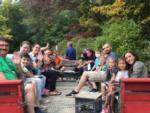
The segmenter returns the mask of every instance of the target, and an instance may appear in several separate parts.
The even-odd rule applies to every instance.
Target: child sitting
[[[101,85],[102,101],[103,100],[105,100],[105,97],[107,93],[108,89],[108,84],[113,82],[118,71],[118,69],[116,65],[116,61],[115,60],[110,58],[109,60],[108,58],[108,66],[107,73],[105,74],[107,74],[106,78],[106,82],[102,82]]]
[[[114,81],[112,81],[112,82],[108,84],[108,92],[106,96],[106,100],[104,105],[104,109],[103,109],[102,113],[107,113],[108,112],[109,113],[111,107],[112,112],[114,112],[114,97],[115,93],[119,91],[119,81],[123,78],[128,78],[128,74],[127,65],[124,58],[120,58],[118,61],[118,65],[119,71],[118,71]]]
[[[30,63],[30,56],[27,54],[23,54],[21,57],[21,67],[25,76],[25,82],[27,82],[34,81],[36,84],[37,96],[39,103],[42,99],[42,95],[43,87],[43,81],[41,77],[43,76],[39,77],[41,76],[37,76],[39,75],[35,76],[35,71],[33,67],[32,69],[32,65]]]

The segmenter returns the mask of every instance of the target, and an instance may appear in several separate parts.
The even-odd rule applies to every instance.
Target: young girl
[[[108,92],[106,96],[106,100],[104,105],[104,109],[103,109],[102,113],[106,113],[110,111],[111,108],[112,112],[114,112],[114,97],[115,93],[119,91],[119,83],[122,78],[128,78],[128,73],[127,66],[126,62],[124,58],[120,58],[118,61],[118,65],[119,71],[118,71],[114,80],[114,81],[111,82],[108,87]]]

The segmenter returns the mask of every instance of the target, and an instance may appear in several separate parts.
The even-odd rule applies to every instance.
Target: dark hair
[[[32,48],[37,45],[41,46],[40,45],[40,44],[36,42],[36,44],[35,42],[32,46]]]
[[[118,59],[117,64],[118,66],[119,61],[124,61],[126,65],[125,69],[128,69],[128,65],[124,57],[122,57]]]
[[[133,51],[127,51],[123,56],[125,59],[125,55],[128,53],[132,54],[135,58],[135,61],[134,62],[139,60],[138,55],[137,57],[137,53],[136,55]]]
[[[133,71],[133,66],[135,62],[139,60],[138,56],[132,51],[127,51],[123,56],[125,59],[125,55],[128,53],[132,54],[135,58],[133,64],[128,64],[126,60],[126,62],[128,67],[129,72],[129,76]]]
[[[0,41],[3,41],[8,43],[12,42],[12,40],[7,38],[3,36],[0,36]]]
[[[24,53],[26,54],[22,54],[21,57],[22,58],[26,58],[31,59],[29,55],[30,54]]]
[[[24,45],[25,44],[29,45],[30,47],[30,42],[28,41],[23,41],[20,45],[20,47]]]
[[[67,46],[68,46],[72,47],[73,45],[71,41],[70,40],[67,44]]]

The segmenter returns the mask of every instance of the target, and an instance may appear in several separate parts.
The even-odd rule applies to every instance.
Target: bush
[[[78,36],[74,38],[71,40],[73,42],[73,46],[76,50],[77,56],[77,58],[79,58],[81,53],[85,48],[89,48],[94,49],[95,47],[94,42],[96,41],[92,38],[86,38],[86,39],[82,37]],[[65,50],[67,46],[66,47],[67,43],[67,40],[64,40],[59,43],[58,44],[58,49],[60,54],[63,55],[65,54]]]
[[[106,22],[108,23],[104,24],[103,29],[102,27],[103,31],[103,32],[102,36],[96,37],[96,43],[95,41],[96,47],[102,47],[103,44],[107,42],[112,44],[114,50],[120,54],[122,55],[125,51],[129,50],[138,51],[141,49],[141,45],[140,45],[143,40],[140,35],[140,33],[141,29],[139,25],[134,22],[134,20],[126,18],[122,18],[122,19],[116,21],[112,23]]]

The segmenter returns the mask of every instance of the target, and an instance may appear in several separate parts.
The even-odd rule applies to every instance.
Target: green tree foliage
[[[26,39],[27,39],[26,33],[26,29],[25,25],[23,25],[22,21],[24,17],[24,11],[21,5],[19,4],[12,4],[8,1],[7,0],[0,6],[0,10],[3,17],[7,20],[6,23],[6,27],[7,25],[9,29],[7,29],[10,34],[12,37],[12,39],[14,43],[13,48],[14,46],[14,50],[15,49],[19,46],[20,42]],[[4,31],[3,34],[5,34]]]
[[[75,30],[74,28],[74,31],[72,27],[71,29],[71,25],[79,23],[78,22],[79,15],[76,11],[70,10],[63,10],[59,12],[58,12],[57,16],[56,14],[52,22],[46,31],[45,36],[45,41],[50,41],[54,43],[55,44],[59,42],[63,39],[65,38],[66,34],[70,32],[75,33],[77,29]]]
[[[99,23],[97,21],[97,17],[98,19],[97,15],[96,15],[92,13],[91,12],[90,10],[92,6],[92,2],[91,4],[92,1],[88,0],[81,0],[81,2],[78,8],[79,12],[81,13],[81,17],[79,19],[80,25],[84,27],[84,31],[86,32],[90,31],[89,32],[91,31],[96,33],[94,34],[99,34],[100,29],[99,28]]]
[[[150,7],[150,1],[146,0],[133,0],[135,1],[131,0],[115,0],[115,2],[111,4],[110,3],[103,5],[94,5],[91,9],[92,12],[96,14],[98,14],[102,16],[104,16],[106,17],[104,21],[103,19],[104,23],[106,21],[113,21],[127,16],[127,17],[135,20],[135,22],[137,22],[140,26],[141,24],[142,30],[142,32],[141,32],[143,36],[144,37],[146,38],[150,36],[150,32],[148,32],[150,28],[150,11],[149,13]]]
[[[144,40],[144,38],[142,38],[140,34],[141,30],[141,27],[137,24],[135,23],[133,19],[129,19],[125,17],[126,18],[123,18],[114,22],[110,23],[111,22],[106,23],[103,27],[103,32],[102,36],[97,37],[96,39],[96,43],[97,47],[102,47],[103,44],[107,42],[111,43],[113,45],[113,49],[117,52],[122,55],[125,51],[130,50],[138,52],[142,49],[141,47],[143,46],[141,42],[145,41]]]
[[[73,46],[76,50],[77,56],[77,58],[80,58],[80,54],[82,53],[85,48],[87,48],[94,49],[95,47],[94,42],[96,41],[91,38],[86,38],[86,39],[82,37],[78,36],[74,38],[71,40],[73,42]],[[67,40],[65,40],[61,41],[58,45],[58,49],[60,54],[63,55],[64,55],[66,47],[67,47]]]
[[[149,33],[150,25],[150,0],[21,0],[21,2],[12,4],[8,0],[4,0],[6,1],[0,6],[0,35],[5,35],[14,40],[14,44],[13,49],[15,49],[19,46],[20,42],[24,40],[28,40],[33,43],[38,42],[42,44],[49,42],[51,46],[58,45],[62,55],[66,47],[67,40],[72,40],[76,49],[78,54],[85,48],[97,49],[99,46],[101,49],[101,45],[106,42],[112,43],[115,50],[121,54],[125,51],[129,49],[139,51],[141,58],[146,60],[150,58],[149,55],[150,50],[148,46],[150,42],[150,31]],[[96,41],[94,40],[96,36]]]
[[[97,39],[99,44],[97,44],[97,46],[100,45],[106,41],[111,42],[116,50],[117,51],[122,54],[125,51],[129,49],[134,51],[138,51],[139,55],[142,59],[146,60],[149,58],[150,58],[148,54],[149,54],[150,51],[148,46],[147,46],[150,41],[150,31],[149,33],[150,25],[150,11],[149,13],[150,7],[150,1],[146,0],[116,0],[112,3],[108,2],[109,3],[101,4],[96,4],[91,7],[91,12],[104,18],[100,19],[102,18],[98,19],[103,22],[101,23],[99,22],[100,25],[104,24],[103,28],[102,26],[101,27],[103,31],[103,35],[98,37]],[[107,1],[109,0],[105,0]]]
[[[0,35],[7,36],[5,37],[12,38],[12,35],[10,34],[11,30],[7,25],[7,23],[6,25],[7,19],[5,17],[0,14]]]
[[[53,1],[47,0],[37,0],[39,1],[31,0],[23,0],[22,4],[23,3],[29,16],[28,17],[24,19],[24,21],[28,28],[27,32],[29,36],[31,41],[37,41],[43,43],[49,42],[51,44],[49,45],[54,45],[58,42],[65,38],[68,33],[73,33],[77,31],[78,29],[74,30],[71,26],[78,24],[79,13],[76,11],[77,7],[80,2],[75,0],[66,1],[62,0],[51,0]]]

